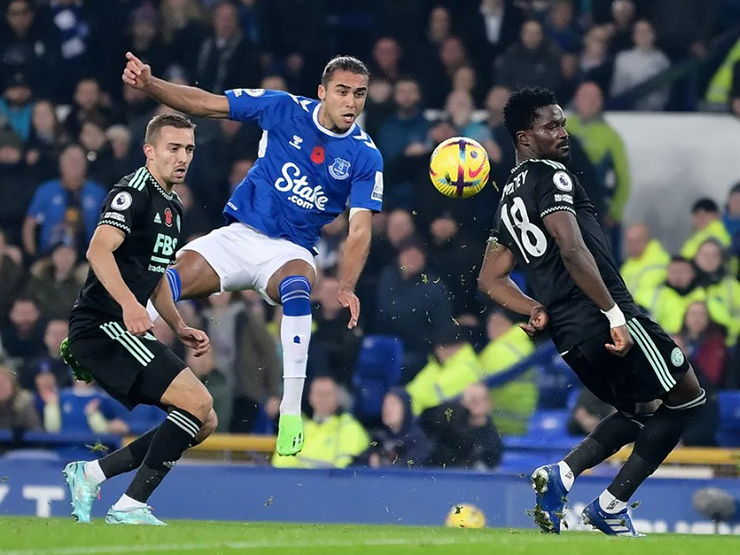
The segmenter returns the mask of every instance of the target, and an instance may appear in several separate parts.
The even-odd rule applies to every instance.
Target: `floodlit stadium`
[[[499,549],[515,552],[734,553],[740,520],[740,6],[739,0],[321,0],[0,0],[0,553],[18,555],[157,553],[487,553]]]

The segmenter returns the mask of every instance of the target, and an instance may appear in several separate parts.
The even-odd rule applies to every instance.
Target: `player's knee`
[[[202,422],[205,424],[213,407],[213,399],[209,392],[203,387],[201,391],[199,391],[189,399],[188,406],[184,407],[188,410]]]

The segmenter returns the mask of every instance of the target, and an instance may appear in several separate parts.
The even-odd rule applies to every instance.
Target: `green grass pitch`
[[[171,521],[169,527],[139,527],[106,525],[100,520],[90,525],[82,525],[66,519],[50,519],[8,517],[0,519],[0,555],[51,555],[162,554],[209,555],[232,554],[305,555],[398,554],[507,555],[511,554],[572,555],[590,554],[599,555],[719,555],[740,553],[738,537],[720,536],[656,535],[644,539],[613,538],[594,533],[574,532],[556,536],[545,536],[534,530],[484,529],[471,530],[425,527],[248,523],[192,521]]]

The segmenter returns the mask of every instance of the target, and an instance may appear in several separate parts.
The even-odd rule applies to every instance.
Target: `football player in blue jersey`
[[[173,109],[195,116],[257,122],[263,130],[256,163],[235,190],[223,211],[228,224],[182,247],[175,265],[167,271],[174,299],[204,297],[220,291],[256,290],[269,304],[282,304],[281,340],[283,349],[284,385],[276,449],[280,455],[294,455],[301,451],[304,439],[300,412],[311,326],[310,293],[316,274],[314,248],[322,227],[349,208],[349,231],[344,254],[338,303],[350,310],[349,329],[357,325],[361,305],[353,290],[365,264],[370,245],[372,214],[382,209],[383,183],[383,159],[374,142],[355,122],[365,107],[370,72],[362,61],[349,56],[335,57],[326,65],[318,89],[319,101],[278,91],[258,89],[236,89],[219,96],[194,87],[173,84],[152,76],[150,67],[129,52],[122,80]]]

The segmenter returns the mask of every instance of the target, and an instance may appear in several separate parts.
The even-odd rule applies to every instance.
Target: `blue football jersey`
[[[229,221],[237,220],[261,231],[271,237],[284,238],[311,250],[319,238],[321,228],[349,207],[380,211],[382,207],[383,187],[383,162],[381,154],[371,139],[356,123],[344,134],[336,134],[321,126],[318,121],[319,101],[289,94],[284,92],[259,89],[234,89],[226,92],[230,109],[229,118],[238,121],[256,121],[263,130],[257,161],[233,193],[224,210],[224,214]]]

